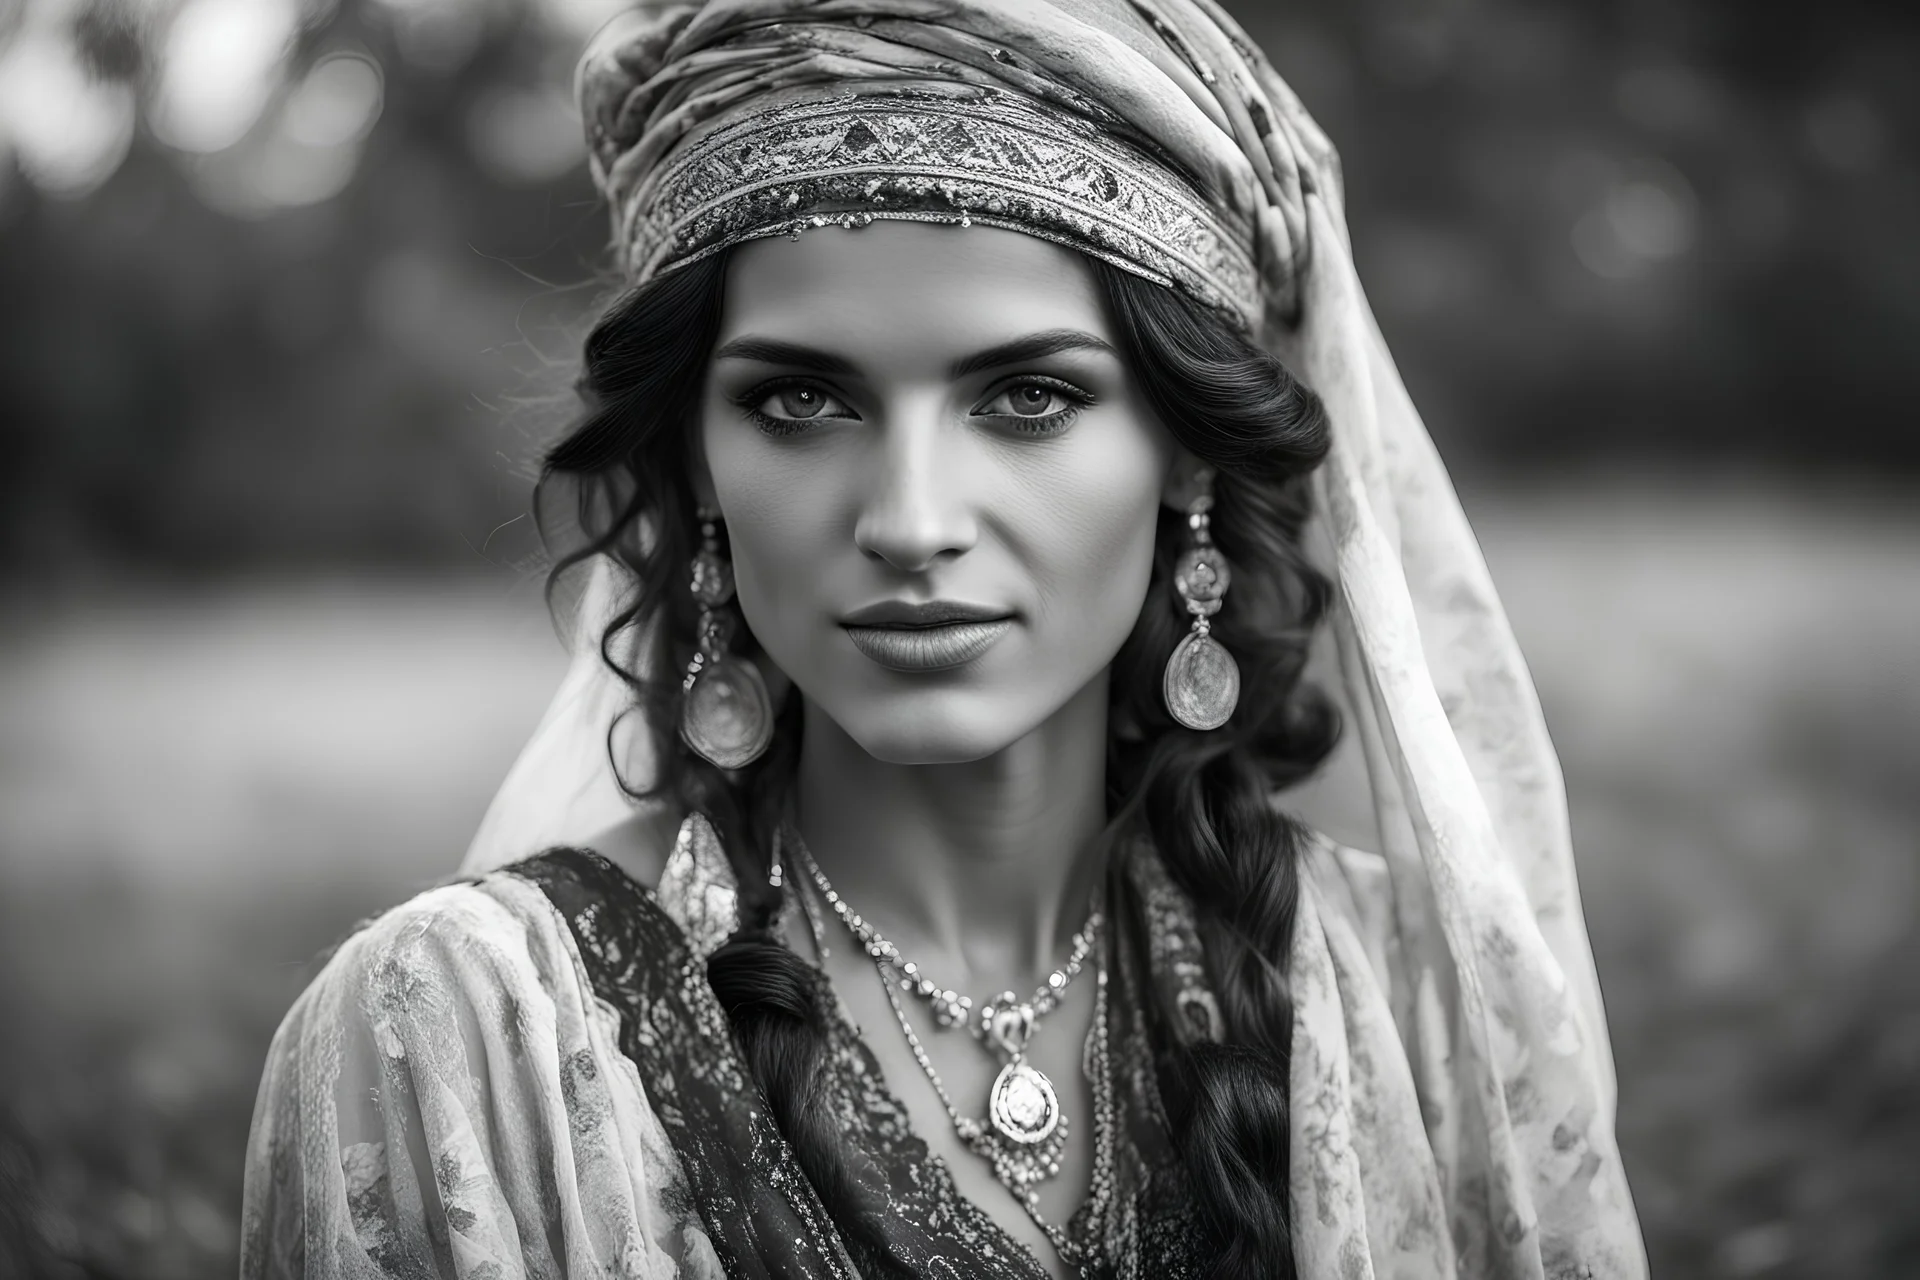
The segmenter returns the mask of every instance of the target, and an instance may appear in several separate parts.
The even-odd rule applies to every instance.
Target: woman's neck
[[[808,703],[797,782],[797,818],[808,850],[849,904],[942,981],[1015,986],[1021,989],[1061,960],[1073,932],[1083,924],[1096,882],[1097,836],[1105,825],[1105,769],[1108,691],[1104,678],[1093,681],[1042,725],[994,755],[965,763],[903,766],[874,759],[816,707]]]

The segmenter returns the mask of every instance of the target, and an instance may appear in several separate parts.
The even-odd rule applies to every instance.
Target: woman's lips
[[[925,672],[947,669],[965,664],[980,655],[1011,629],[1012,619],[1006,617],[988,620],[962,621],[926,626],[875,626],[845,625],[844,629],[856,647],[876,663],[901,672]]]

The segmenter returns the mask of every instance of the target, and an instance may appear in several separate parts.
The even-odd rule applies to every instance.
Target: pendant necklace
[[[1098,942],[1103,916],[1095,909],[1074,937],[1068,959],[1025,1000],[1009,990],[980,1005],[931,981],[918,966],[845,903],[815,863],[790,822],[782,833],[819,894],[877,967],[885,993],[911,1053],[937,1094],[963,1144],[990,1163],[993,1172],[1071,1265],[1085,1261],[1085,1248],[1039,1214],[1037,1185],[1058,1174],[1070,1126],[1049,1078],[1028,1061],[1025,1050],[1042,1017],[1054,1010]],[[941,1029],[962,1027],[1001,1058],[1004,1064],[990,1091],[986,1119],[963,1115],[952,1100],[907,1015],[899,991],[927,1000]],[[1111,1093],[1107,1070],[1107,974],[1103,963],[1098,967],[1095,1019],[1084,1062],[1095,1089],[1097,1153],[1089,1204],[1102,1205],[1111,1188]],[[823,932],[806,894],[799,896],[818,950],[825,956]]]

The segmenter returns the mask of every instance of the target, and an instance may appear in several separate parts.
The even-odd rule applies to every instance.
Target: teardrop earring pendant
[[[1177,646],[1167,664],[1163,679],[1163,700],[1172,718],[1187,728],[1205,731],[1220,727],[1230,718],[1238,702],[1241,676],[1235,659],[1211,634],[1211,619],[1219,612],[1231,577],[1227,562],[1209,535],[1214,471],[1207,469],[1197,478],[1201,489],[1188,506],[1189,544],[1175,565],[1174,586],[1192,620],[1191,632]]]
[[[725,608],[736,592],[730,562],[720,553],[715,512],[700,510],[702,545],[691,561],[691,592],[700,610],[697,648],[684,674],[680,735],[696,754],[723,769],[739,769],[763,755],[772,741],[774,715],[771,700],[759,669],[749,660],[731,654],[728,648],[735,631],[735,616]]]

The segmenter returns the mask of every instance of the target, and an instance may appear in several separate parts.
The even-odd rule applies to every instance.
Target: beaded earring
[[[1187,507],[1190,542],[1175,565],[1174,587],[1193,619],[1190,633],[1178,644],[1166,666],[1163,681],[1163,698],[1168,711],[1178,723],[1192,730],[1212,730],[1226,723],[1236,707],[1240,689],[1240,673],[1235,659],[1211,634],[1211,619],[1220,610],[1231,576],[1225,557],[1212,542],[1209,530],[1214,472],[1210,467],[1196,475],[1198,491]]]
[[[736,593],[731,565],[720,552],[717,534],[718,513],[702,508],[700,512],[702,544],[691,563],[691,592],[700,609],[698,646],[684,673],[680,735],[694,752],[723,769],[739,769],[759,758],[771,744],[774,715],[764,678],[752,662],[727,651],[735,630],[735,616],[724,608]]]

